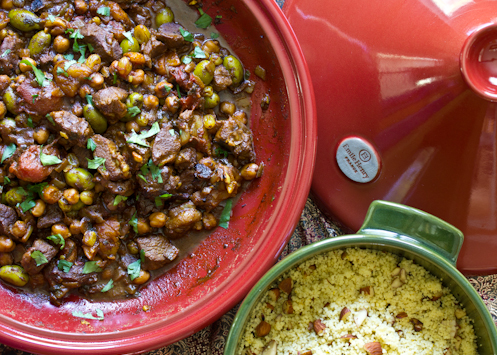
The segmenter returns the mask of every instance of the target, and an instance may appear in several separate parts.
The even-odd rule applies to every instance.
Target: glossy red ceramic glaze
[[[48,354],[128,354],[151,350],[187,337],[214,321],[240,301],[260,277],[273,265],[295,228],[309,192],[316,148],[316,119],[311,80],[301,50],[289,25],[277,5],[271,0],[250,1],[225,0],[220,1],[204,1],[203,11],[213,16],[222,15],[222,23],[216,26],[251,73],[259,65],[267,69],[267,79],[263,81],[251,75],[257,82],[254,93],[251,126],[254,132],[258,160],[266,165],[262,178],[253,182],[234,208],[228,231],[220,227],[186,258],[182,260],[170,271],[156,279],[141,290],[141,297],[111,302],[89,302],[74,297],[58,308],[50,305],[46,297],[34,297],[0,284],[0,342],[27,351]],[[97,315],[97,308],[104,312],[104,320],[84,320],[71,315],[75,311]],[[270,93],[271,102],[267,111],[261,111],[260,101],[265,93]],[[144,304],[151,308],[147,313],[143,311]]]
[[[318,150],[312,191],[321,207],[352,231],[359,229],[371,200],[380,199],[402,203],[428,212],[447,221],[463,231],[465,240],[457,267],[466,274],[497,273],[497,105],[491,101],[497,99],[497,2],[478,0],[419,0],[401,1],[337,0],[329,1],[287,0],[283,9],[295,31],[307,60],[313,81],[318,115]],[[335,158],[339,143],[348,137],[359,137],[376,149],[381,166],[375,178],[367,183],[354,182],[341,171]]]

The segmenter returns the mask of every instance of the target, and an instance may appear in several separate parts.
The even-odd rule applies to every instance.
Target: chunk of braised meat
[[[232,80],[231,75],[224,65],[219,65],[215,68],[213,80],[211,84],[214,89],[214,90],[219,91],[223,90],[227,88],[231,85],[232,85]]]
[[[60,110],[63,105],[63,98],[64,94],[60,88],[51,81],[47,79],[48,85],[41,87],[39,86],[36,80],[29,78],[22,82],[22,84],[18,86],[16,90],[18,95],[24,101],[21,106],[21,110],[29,114],[44,116],[51,112]]]
[[[207,182],[202,179],[198,179],[196,176],[196,171],[194,167],[187,169],[183,170],[179,175],[179,177],[182,185],[178,188],[178,192],[183,193],[190,195],[196,191],[201,189],[205,186]]]
[[[253,145],[253,138],[249,128],[241,122],[237,121],[232,116],[228,120],[222,121],[222,125],[215,135],[215,141],[223,144],[224,146],[228,147],[238,160],[243,164],[254,162],[256,157]]]
[[[54,247],[49,243],[41,239],[36,239],[32,246],[26,250],[21,260],[21,264],[24,269],[28,274],[33,275],[39,273],[47,264],[58,252],[58,248]],[[46,258],[47,262],[41,263],[36,261],[36,255],[34,259],[32,254],[37,251],[38,251]]]
[[[162,166],[171,162],[175,161],[176,157],[179,152],[181,147],[181,143],[179,137],[175,132],[171,124],[170,123],[166,123],[162,125],[160,132],[156,136],[152,148],[152,160],[154,164],[158,166]]]
[[[107,180],[101,175],[97,174],[94,178],[94,181],[100,183],[104,188],[110,192],[115,195],[119,195],[128,197],[132,195],[135,189],[135,179],[133,178],[127,180],[119,181],[111,181]]]
[[[147,175],[142,175],[145,179],[140,178],[137,179],[140,190],[140,194],[147,198],[154,198],[166,193],[174,194],[180,182],[180,177],[173,175],[174,172],[172,168],[168,166],[164,166],[161,168],[159,168],[160,176],[156,176],[149,171]]]
[[[231,196],[227,191],[214,189],[211,185],[199,191],[194,192],[191,197],[191,201],[197,206],[208,212],[212,211],[214,209],[219,206],[222,201],[224,201]]]
[[[2,138],[3,143],[8,144],[14,143],[17,147],[29,146],[34,144],[34,140],[33,136],[34,130],[29,127],[16,127],[18,126],[13,127],[9,125],[0,125],[0,131]]]
[[[127,179],[131,177],[130,168],[123,156],[121,155],[114,142],[98,134],[92,137],[92,140],[96,143],[96,148],[94,152],[94,157],[105,158],[105,163],[98,168],[99,173],[107,180],[116,181]]]
[[[116,87],[109,87],[98,91],[93,96],[93,102],[100,112],[108,118],[109,123],[113,124],[117,122],[126,115],[127,111],[127,107],[124,102],[128,95],[126,90]]]
[[[18,179],[34,183],[41,182],[47,178],[51,174],[55,167],[55,165],[44,166],[40,159],[40,146],[35,144],[26,149],[22,154],[17,162],[13,162],[9,168],[9,172],[10,172],[16,175]],[[47,146],[43,148],[43,153],[47,155],[52,155],[61,158],[58,149],[52,146]]]
[[[191,147],[187,147],[187,148],[182,149],[177,156],[174,165],[177,170],[180,171],[190,168],[193,168],[194,166],[197,162],[197,153],[195,149]]]
[[[160,41],[164,43],[170,48],[177,48],[181,47],[185,44],[185,40],[179,29],[183,27],[177,23],[169,22],[170,23],[165,23],[160,26],[157,30],[155,34],[156,38]]]
[[[95,228],[98,236],[98,240],[99,246],[98,251],[100,256],[105,259],[116,259],[116,255],[119,249],[120,243],[120,234],[121,226],[119,222],[116,217],[112,217],[96,225]]]
[[[168,216],[169,218],[166,222],[166,228],[170,230],[174,233],[176,233],[176,237],[180,237],[182,236],[193,227],[195,223],[201,221],[202,217],[201,212],[197,210],[195,205],[190,200],[182,205],[172,208],[168,212]]]
[[[145,26],[150,28],[152,25],[152,15],[149,8],[144,7],[137,4],[134,4],[129,7],[128,13],[132,20],[137,24],[145,25]]]
[[[49,228],[53,225],[64,221],[64,214],[57,204],[47,204],[44,214],[38,218],[37,223],[37,229]]]
[[[155,35],[152,35],[149,41],[148,41],[142,45],[142,50],[143,54],[151,58],[154,58],[159,56],[167,52],[168,48],[168,46],[164,43],[158,40]]]
[[[94,49],[94,53],[98,54],[101,58],[103,62],[109,63],[113,61],[121,58],[122,54],[122,50],[120,46],[118,41],[108,31],[92,22],[87,24],[80,29],[81,35],[84,36],[83,42],[91,45]]]
[[[84,262],[82,261],[76,261],[71,267],[68,272],[59,269],[57,265],[57,261],[53,260],[44,270],[44,275],[50,287],[51,294],[50,299],[51,303],[55,305],[60,305],[62,302],[62,298],[72,289],[82,287],[80,286],[95,284],[98,280],[98,274],[95,272],[83,274]]]
[[[136,238],[136,241],[139,247],[143,252],[143,262],[141,266],[143,270],[156,270],[164,266],[174,260],[177,256],[179,252],[178,248],[173,245],[168,239],[161,235],[150,235]]]
[[[69,112],[65,111],[57,111],[50,114],[53,119],[55,123],[56,128],[61,132],[60,134],[63,138],[67,139],[70,144],[74,144],[80,147],[86,147],[87,141],[94,133],[92,128],[86,120],[85,118],[77,116]]]
[[[102,204],[100,200],[101,199],[97,199],[96,203],[92,205],[84,207],[79,211],[79,216],[88,218],[91,222],[96,223],[103,223],[105,220],[110,214],[110,213]]]
[[[0,235],[5,235],[10,237],[12,236],[11,231],[11,227],[13,226],[17,219],[17,215],[15,211],[12,207],[2,204],[0,204]]]
[[[0,48],[0,74],[13,75],[18,67],[19,60],[18,50],[24,47],[24,43],[19,37],[14,35],[5,37],[1,43]]]

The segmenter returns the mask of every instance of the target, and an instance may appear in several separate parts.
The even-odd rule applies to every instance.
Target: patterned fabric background
[[[148,353],[145,355],[219,355],[223,354],[225,342],[232,322],[235,314],[239,306],[237,306],[211,325],[205,328],[201,331],[183,340],[166,347]],[[308,199],[299,223],[288,244],[282,253],[281,258],[298,249],[303,246],[322,239],[329,238],[342,234],[339,228],[328,219],[323,216],[311,199]],[[487,306],[490,310],[494,319],[497,324],[497,275],[475,277],[468,279],[482,297]],[[28,353],[13,349],[0,344],[0,355],[30,355]]]

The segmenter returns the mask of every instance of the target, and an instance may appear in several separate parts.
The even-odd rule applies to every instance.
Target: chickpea
[[[121,57],[117,63],[116,68],[118,75],[122,77],[123,78],[127,78],[130,73],[132,70],[132,65],[131,60],[127,57]]]
[[[141,69],[139,69],[135,71],[132,71],[128,77],[128,82],[134,85],[139,85],[143,83],[145,74],[143,70]]]
[[[24,73],[30,71],[34,70],[33,69],[31,66],[26,64],[21,62],[19,62],[19,68],[23,74]],[[36,63],[34,60],[28,57],[24,57],[21,59],[26,60],[31,63],[36,67],[37,64]]]
[[[149,272],[144,270],[140,270],[140,272],[139,276],[132,281],[135,284],[139,285],[143,284],[149,280],[150,278],[150,274]]]
[[[95,73],[99,71],[101,67],[101,62],[102,64],[101,57],[97,54],[91,54],[86,60],[85,65],[90,68],[93,73]]]
[[[258,165],[254,163],[250,163],[250,164],[245,165],[242,169],[240,173],[242,177],[246,180],[252,180],[257,177],[258,169],[259,171],[259,167]]]
[[[7,111],[5,104],[2,102],[0,102],[0,119],[3,119],[4,118]]]
[[[79,194],[78,190],[74,188],[69,188],[71,189],[66,189],[63,193],[63,195],[67,202],[72,205],[77,204],[75,203],[79,202]]]
[[[97,239],[97,235],[95,231],[89,230],[84,233],[84,234],[82,242],[87,246],[91,247],[95,244]]]
[[[13,236],[19,239],[22,239],[26,234],[28,230],[28,226],[27,225],[24,221],[19,220],[15,222],[11,229],[11,232]]]
[[[126,123],[126,129],[128,133],[131,133],[133,131],[138,132],[140,131],[140,127],[136,121],[130,121]]]
[[[93,89],[98,90],[102,88],[104,83],[104,79],[103,75],[99,73],[94,73],[90,78],[90,84],[89,84]]]
[[[172,113],[176,113],[179,108],[180,102],[178,97],[174,95],[171,95],[166,98],[166,102],[165,103],[168,110]]]
[[[152,213],[149,217],[150,222],[150,226],[154,228],[160,228],[164,226],[166,222],[166,215],[162,212],[154,212],[156,213]]]
[[[143,104],[144,108],[151,110],[157,108],[159,104],[159,99],[154,95],[148,95],[146,96],[145,96]]]
[[[75,11],[78,15],[82,15],[88,11],[88,6],[84,0],[75,0],[74,4],[75,10]]]
[[[232,115],[234,114],[236,110],[236,106],[232,102],[226,101],[224,101],[220,103],[220,111],[226,114],[227,115]]]
[[[0,236],[0,253],[8,253],[14,250],[16,246],[16,244],[9,238],[5,236]]]
[[[247,124],[247,117],[245,112],[240,110],[238,110],[232,115],[235,120],[241,123],[246,124]]]
[[[13,0],[2,0],[1,4],[1,8],[5,10],[10,10],[15,7],[14,6]]]
[[[33,137],[35,141],[39,144],[43,144],[46,143],[49,137],[49,131],[44,127],[40,127],[33,133]]]
[[[128,57],[130,60],[133,66],[141,66],[145,64],[146,62],[145,56],[142,54],[138,52],[126,52],[128,53],[124,53],[124,56]]]
[[[35,217],[39,217],[43,215],[45,211],[46,207],[46,205],[44,201],[40,199],[39,199],[34,202],[36,203],[35,205],[31,210],[32,215]]]
[[[84,203],[86,205],[91,205],[93,204],[94,196],[95,195],[93,191],[82,191],[80,194],[80,201]]]
[[[4,253],[0,252],[0,266],[11,265],[12,265],[14,261],[12,255],[9,253]]]
[[[52,185],[48,185],[43,188],[41,196],[42,200],[49,204],[54,204],[58,202],[58,201],[62,196],[62,192],[56,187]]]
[[[82,86],[81,86],[78,92],[79,96],[83,99],[86,98],[86,95],[91,95],[92,91],[90,86],[86,84]]]
[[[130,253],[133,254],[137,254],[139,253],[139,249],[137,243],[134,241],[129,241],[127,244],[127,248]]]
[[[67,51],[70,47],[70,40],[60,35],[54,39],[53,46],[54,50],[58,53],[63,53]]]
[[[59,234],[65,239],[69,238],[71,235],[71,234],[68,227],[65,224],[61,223],[57,223],[53,225],[52,226],[51,230],[52,234]]]
[[[70,225],[69,228],[71,235],[76,235],[82,233],[82,230],[83,226],[81,222],[81,221],[74,220]]]
[[[169,93],[173,87],[173,85],[172,84],[167,82],[168,81],[162,81],[157,84],[154,90],[157,97],[160,98],[165,98]]]
[[[219,42],[214,40],[208,40],[203,44],[202,49],[206,54],[217,53],[219,53],[220,49]]]
[[[206,230],[209,230],[217,226],[217,221],[215,217],[212,213],[206,212],[205,212],[202,217],[202,222]]]
[[[139,235],[149,233],[151,230],[151,228],[148,222],[145,218],[139,217],[141,218],[138,218],[137,226],[138,232]]]

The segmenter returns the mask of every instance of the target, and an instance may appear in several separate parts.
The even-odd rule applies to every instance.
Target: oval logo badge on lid
[[[377,175],[380,169],[380,164],[379,157],[373,146],[363,139],[358,137],[350,137],[341,141],[336,152],[336,160],[342,172],[350,179],[356,182],[365,183],[372,181]]]

